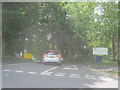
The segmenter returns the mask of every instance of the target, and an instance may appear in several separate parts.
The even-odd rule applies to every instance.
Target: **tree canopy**
[[[31,52],[36,56],[40,57],[45,51],[51,49],[55,49],[60,50],[65,58],[68,58],[72,60],[74,59],[79,60],[83,58],[84,57],[88,57],[92,55],[92,48],[95,47],[105,47],[109,48],[109,54],[113,59],[117,59],[118,57],[118,29],[117,31],[118,23],[118,3],[114,2],[82,2],[42,2],[38,3],[28,2],[29,3],[21,2],[22,3],[14,2],[3,2],[2,7],[2,13],[3,21],[2,19],[3,27],[3,39],[4,49],[3,51],[4,55],[14,55],[14,52],[19,51],[17,52],[23,51],[26,49]]]

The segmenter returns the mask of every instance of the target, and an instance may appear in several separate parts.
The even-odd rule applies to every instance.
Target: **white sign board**
[[[24,50],[25,53],[27,53],[27,50]]]
[[[108,48],[104,48],[96,47],[94,48],[93,49],[93,54],[98,55],[108,55]]]

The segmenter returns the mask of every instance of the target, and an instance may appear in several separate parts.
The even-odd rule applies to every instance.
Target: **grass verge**
[[[117,66],[118,64],[118,62],[106,60],[102,60],[104,61],[100,62],[88,61],[87,64],[96,65],[110,65]]]
[[[16,57],[9,55],[4,55],[6,56],[2,56],[2,59],[14,59]]]

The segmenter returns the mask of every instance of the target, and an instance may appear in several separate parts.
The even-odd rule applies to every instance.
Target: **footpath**
[[[2,65],[5,65],[16,64],[24,63],[28,63],[33,62],[29,60],[27,61],[14,58],[12,59],[2,59]]]
[[[100,72],[100,73],[113,76],[118,77],[119,76],[120,78],[120,73],[118,73],[120,68],[120,67],[117,66],[119,65],[97,65],[89,64],[85,64],[86,68],[92,71]]]

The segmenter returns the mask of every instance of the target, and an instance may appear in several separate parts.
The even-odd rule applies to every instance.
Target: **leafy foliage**
[[[89,57],[87,56],[92,55],[92,48],[95,47],[107,47],[110,49],[110,53],[113,53],[113,57],[117,57],[118,48],[117,25],[118,25],[117,18],[118,20],[117,14],[118,12],[117,3],[112,2],[108,3],[90,2],[92,3],[86,2],[87,3],[79,2],[55,2],[27,3],[10,3],[4,2],[3,5],[3,41],[5,41],[5,54],[14,54],[15,51],[22,51],[25,49],[32,52],[34,55],[40,57],[43,53],[45,51],[49,49],[56,49],[61,50],[62,53],[65,58],[75,59],[80,60],[80,58]]]

